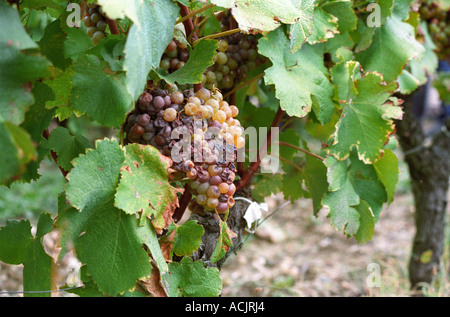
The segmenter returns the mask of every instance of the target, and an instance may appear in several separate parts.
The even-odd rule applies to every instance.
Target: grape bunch
[[[218,45],[218,52],[214,58],[214,65],[209,68],[204,75],[203,82],[206,88],[217,87],[222,90],[230,90],[234,87],[248,78],[248,72],[253,70],[257,67],[265,62],[265,58],[258,54],[257,49],[257,40],[255,36],[251,35],[247,35],[240,33],[236,33],[220,39]]]
[[[191,211],[201,213],[215,210],[219,213],[224,213],[235,204],[233,196],[236,190],[234,183],[236,170],[235,165],[237,149],[245,146],[245,140],[242,135],[243,131],[239,121],[235,118],[238,114],[238,108],[224,101],[221,93],[217,90],[200,89],[195,93],[191,90],[179,91],[175,90],[170,92],[164,89],[152,88],[144,92],[136,103],[135,109],[129,114],[124,127],[126,135],[125,144],[130,143],[150,144],[158,149],[163,155],[171,157],[174,162],[172,168],[176,170],[182,178],[187,180],[194,197],[191,207]]]
[[[167,71],[169,74],[183,67],[189,58],[189,53],[188,48],[186,44],[182,43],[175,39],[173,39],[168,45],[161,59],[160,63],[160,67]]]
[[[95,44],[99,43],[101,39],[105,38],[105,31],[107,27],[107,20],[102,8],[98,5],[91,3],[86,5],[88,6],[86,13],[83,19],[84,24],[87,28],[87,33],[91,38],[94,43]]]
[[[445,9],[440,6],[438,2],[429,2],[422,0],[419,10],[422,19],[426,21],[428,26],[429,32],[433,40],[437,47],[436,51],[438,55],[441,59],[450,59],[450,44],[449,40],[450,36],[450,25],[448,25],[448,21],[450,21],[450,11]]]

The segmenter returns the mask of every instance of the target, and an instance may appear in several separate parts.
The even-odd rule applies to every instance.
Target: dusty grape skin
[[[195,94],[191,91],[181,91],[155,88],[145,90],[136,102],[135,109],[129,114],[123,128],[126,134],[125,143],[139,143],[154,146],[165,156],[173,156],[172,149],[182,153],[185,149],[177,143],[184,138],[182,134],[172,140],[172,132],[177,128],[186,128],[189,136],[190,151],[181,156],[181,160],[174,161],[172,168],[180,174],[191,187],[196,212],[222,212],[227,211],[231,201],[229,193],[234,189],[230,185],[234,180],[235,167],[233,162],[225,162],[223,158],[237,150],[234,145],[222,143],[218,149],[216,142],[224,142],[222,138],[214,139],[214,135],[227,133],[222,128],[234,125],[232,114],[236,112],[228,103],[222,100],[223,96],[220,92],[201,89]],[[220,122],[211,116],[218,113]],[[231,129],[233,135],[241,131]],[[208,132],[210,128],[215,129],[213,133]],[[193,159],[199,154],[199,159]]]

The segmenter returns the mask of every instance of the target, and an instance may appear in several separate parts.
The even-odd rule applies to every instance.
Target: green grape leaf
[[[423,56],[413,58],[405,68],[397,79],[399,85],[399,89],[402,94],[410,94],[421,85],[425,84],[429,78],[429,74],[434,74],[438,66],[438,57],[434,51],[436,47],[428,31],[426,23],[422,23],[421,26],[425,41],[423,45],[425,49]]]
[[[313,21],[314,27],[311,35],[308,37],[307,42],[310,44],[314,44],[322,42],[326,42],[330,38],[334,37],[334,35],[338,33],[338,18],[328,13],[321,7],[316,7],[314,11],[314,16]]]
[[[363,19],[358,19],[357,24],[357,28],[353,33],[352,31],[352,35],[356,44],[354,51],[355,53],[359,53],[367,49],[371,45],[373,38],[374,35],[377,28],[373,27],[369,27]]]
[[[393,201],[394,196],[399,177],[398,161],[397,157],[393,151],[389,149],[385,149],[382,157],[378,161],[373,164],[373,166],[378,177],[382,184],[383,184],[386,191],[389,204]]]
[[[355,85],[357,93],[354,95],[354,89],[348,89],[349,93],[345,101],[340,101],[343,111],[340,119],[336,125],[336,129],[330,141],[331,144],[325,149],[328,153],[334,156],[339,160],[342,160],[349,156],[350,152],[353,147],[357,148],[359,158],[367,163],[372,163],[379,159],[381,155],[383,146],[387,141],[389,136],[394,130],[393,118],[400,119],[402,115],[401,109],[396,106],[392,106],[385,102],[388,97],[393,93],[397,85],[394,83],[384,83],[382,78],[379,74],[373,73],[368,73],[362,78],[356,80]]]
[[[236,0],[211,0],[211,4],[212,3],[218,6],[226,8],[231,8],[233,5],[235,1]],[[187,0],[182,0],[185,1],[189,1]]]
[[[66,196],[68,200],[78,210],[62,206],[57,225],[66,232],[65,241],[74,240],[76,254],[82,263],[86,264],[87,271],[92,277],[102,292],[113,296],[120,294],[134,287],[137,279],[149,276],[151,272],[151,266],[147,253],[141,246],[148,243],[147,239],[151,232],[149,225],[140,226],[137,218],[133,215],[128,215],[119,209],[113,206],[114,198],[119,181],[121,167],[125,159],[125,154],[117,141],[105,139],[96,142],[96,149],[87,149],[86,154],[81,155],[73,160],[74,167],[67,177],[69,181],[66,187]]]
[[[54,98],[50,98],[46,101],[45,105],[47,109],[51,109],[55,108],[55,116],[61,121],[67,119],[72,115],[74,111],[69,105],[73,84],[72,78],[75,73],[72,64],[63,71],[59,70],[55,70],[55,77],[49,80],[45,80],[44,83],[52,89],[54,94]],[[83,113],[77,112],[78,115]]]
[[[163,70],[158,71],[159,77],[172,84],[176,82],[181,85],[186,84],[202,83],[202,75],[208,67],[214,64],[213,58],[216,53],[216,50],[218,46],[217,40],[210,40],[206,39],[201,41],[190,50],[189,60],[186,63],[182,68],[170,74],[168,74]]]
[[[123,210],[128,214],[134,214],[139,212],[143,221],[147,218],[154,219],[153,223],[156,229],[160,230],[166,227],[169,223],[174,210],[178,205],[178,199],[176,194],[178,190],[170,185],[168,181],[169,175],[169,169],[172,164],[170,159],[160,154],[158,150],[154,147],[137,144],[128,144],[125,149],[125,161],[121,169],[121,177],[115,198],[115,206]]]
[[[301,172],[299,168],[295,168],[295,167],[289,164],[283,164],[283,171],[284,171],[281,190],[282,190],[285,199],[289,200],[293,203],[305,195],[305,192],[302,187],[303,181],[305,177],[304,172]],[[293,160],[293,164],[299,166],[303,159],[298,158]]]
[[[63,42],[63,46],[62,51],[65,57],[71,59],[75,61],[79,56],[88,51],[94,47],[94,43],[87,33],[81,28],[66,28],[65,31],[67,34],[67,36]],[[97,45],[99,46],[104,43],[102,41]],[[108,35],[108,39],[111,37]]]
[[[332,81],[335,86],[336,84],[339,100],[341,101],[345,101],[349,95],[353,95],[357,94],[357,89],[355,85],[355,80],[360,78],[360,66],[358,62],[354,61],[346,61],[335,64],[331,70]]]
[[[128,290],[134,288],[135,284],[138,279],[148,277],[151,273],[151,265],[147,254],[142,245],[148,243],[145,239],[148,234],[150,223],[146,226],[140,226],[137,219],[112,206],[112,199],[106,205],[99,205],[96,209],[89,212],[89,217],[83,224],[82,229],[85,233],[78,238],[75,243],[75,248],[77,255],[81,262],[87,264],[87,270],[102,292],[112,296],[123,293]]]
[[[67,171],[72,170],[72,165],[71,161],[79,155],[85,152],[86,149],[91,147],[90,141],[83,136],[79,135],[75,136],[70,135],[69,130],[63,127],[56,127],[51,133],[49,137],[47,146],[52,150],[58,155],[58,160],[57,162],[60,167]]]
[[[233,243],[232,239],[238,236],[237,235],[237,234],[229,228],[227,222],[223,221],[219,218],[220,224],[219,223],[220,229],[218,239],[214,250],[212,254],[210,259],[213,264],[221,259],[222,259],[231,247]]]
[[[290,145],[292,145],[298,147],[300,146],[300,137],[298,134],[294,129],[291,128],[287,128],[279,132],[279,142],[282,142],[282,144],[278,145],[279,149],[279,156],[283,157],[283,158],[288,160],[292,160],[293,156],[298,153],[298,150],[292,147],[283,144],[283,143]],[[273,144],[272,147],[274,146]]]
[[[297,22],[289,27],[290,48],[292,53],[294,53],[301,49],[301,48],[311,34],[313,30],[314,22],[313,23],[314,9],[314,0],[306,0],[299,3],[293,3],[299,10],[301,15]]]
[[[281,174],[263,174],[254,182],[255,186],[252,192],[252,196],[255,200],[260,201],[264,201],[265,197],[268,197],[273,194],[280,192],[283,185],[283,178]]]
[[[309,192],[312,198],[314,214],[318,213],[322,206],[322,201],[324,197],[328,190],[327,173],[327,168],[324,164],[323,161],[309,155],[306,155],[306,163],[304,169],[305,185]]]
[[[354,235],[356,239],[359,243],[366,243],[372,238],[374,231],[374,225],[377,220],[383,204],[387,199],[386,192],[375,171],[373,165],[367,164],[358,159],[357,153],[353,152],[350,157],[350,160],[339,161],[332,157],[327,157],[324,162],[327,167],[327,178],[329,185],[329,190],[326,194],[323,200],[323,205],[329,209],[329,216],[332,224],[336,229],[340,230],[344,228],[344,232],[349,235]]]
[[[49,152],[47,148],[46,149],[46,144],[47,140],[43,137],[41,137],[41,139],[37,142],[33,144],[37,144],[37,159],[32,161],[28,164],[27,163],[26,169],[21,176],[20,181],[26,182],[30,182],[34,180],[38,180],[41,175],[37,172],[40,168],[41,163],[44,159],[48,157]]]
[[[21,50],[38,48],[38,46],[30,37],[27,33],[23,26],[18,12],[16,8],[9,6],[5,1],[0,1],[0,28],[2,31],[0,34],[0,44],[6,44],[11,47]],[[0,70],[4,67],[0,66]],[[0,56],[4,54],[0,53]]]
[[[23,121],[25,113],[29,106],[34,103],[34,98],[31,91],[33,81],[51,76],[49,71],[50,62],[39,55],[27,55],[18,51],[16,48],[0,42],[0,122],[7,120],[18,125]]]
[[[24,129],[9,122],[0,122],[0,147],[3,152],[0,161],[0,183],[3,184],[8,183],[12,180],[19,178],[21,174],[25,172],[27,165],[32,161],[37,160],[37,153],[30,136]]]
[[[340,33],[352,31],[356,29],[358,20],[354,10],[352,7],[354,1],[346,0],[338,0],[336,1],[330,1],[325,3],[322,8],[326,12],[334,16],[338,19],[338,24],[337,28]]]
[[[161,249],[157,234],[154,227],[150,225],[148,226],[150,230],[146,233],[145,238],[146,244],[149,248],[151,254],[156,263],[159,270],[159,273],[164,281],[165,275],[169,270],[168,266],[165,259]]]
[[[220,6],[228,8],[231,8],[233,16],[236,20],[242,32],[249,33],[253,33],[271,31],[279,27],[281,24],[280,22],[287,24],[292,24],[302,17],[301,7],[297,1],[291,0],[239,0],[229,1],[217,0],[211,2]]]
[[[183,257],[180,263],[175,262],[169,263],[170,296],[177,296],[181,293],[184,297],[216,297],[220,295],[222,287],[222,285],[218,269],[213,267],[205,268],[203,261],[194,261],[189,257]]]
[[[134,0],[130,1],[116,0],[98,0],[97,2],[103,9],[107,16],[111,19],[123,19],[126,17],[130,18],[134,23],[141,27],[141,22],[138,17],[138,13],[141,8],[140,5],[140,1]]]
[[[315,51],[310,45],[305,44],[300,51],[293,54],[285,52],[290,49],[290,41],[280,28],[262,37],[259,41],[258,47],[259,53],[269,58],[273,65],[266,70],[264,78],[266,84],[275,84],[276,96],[280,101],[280,106],[288,115],[302,117],[310,112],[314,98],[319,109],[317,115],[320,121],[324,124],[329,120],[334,110],[334,106],[332,100],[334,89],[328,78],[328,70],[324,67],[322,56]],[[285,84],[289,81],[289,85]]]
[[[39,42],[39,46],[42,54],[46,56],[53,64],[56,68],[57,67],[63,71],[70,63],[71,65],[71,60],[65,57],[64,52],[64,42],[66,38],[66,33],[62,30],[61,25],[61,21],[62,20],[58,19],[49,24],[45,29],[45,33]]]
[[[48,291],[54,289],[52,278],[52,272],[53,260],[45,251],[42,242],[43,236],[48,233],[53,229],[53,221],[49,213],[42,213],[39,218],[35,237],[31,232],[31,225],[29,220],[8,220],[5,226],[0,228],[0,260],[6,263],[13,264],[24,264],[23,275],[23,286],[25,292]],[[52,293],[25,293],[24,297],[50,297]]]
[[[35,102],[26,113],[25,118],[21,126],[30,135],[31,139],[37,150],[37,159],[32,161],[26,166],[26,170],[21,177],[21,181],[29,182],[33,180],[37,180],[40,176],[38,172],[41,161],[50,153],[46,146],[47,140],[42,136],[43,130],[48,128],[54,115],[54,110],[49,110],[45,108],[46,101],[54,98],[54,94],[50,87],[41,82],[35,82],[32,92],[35,98]]]
[[[450,73],[446,72],[440,71],[434,79],[432,83],[434,87],[438,92],[441,100],[446,103],[450,103]]]
[[[349,179],[347,178],[344,184],[338,189],[334,191],[328,191],[323,199],[323,206],[329,208],[329,213],[328,217],[330,217],[332,226],[339,230],[345,229],[345,233],[352,235],[356,233],[359,227],[359,219],[360,217],[358,212],[354,207],[360,204],[360,200],[358,195],[355,191]]]
[[[355,190],[361,199],[366,201],[370,207],[374,216],[378,221],[378,217],[382,209],[383,203],[387,201],[387,196],[385,188],[379,179],[373,165],[369,164],[366,164],[358,159],[356,153],[352,153],[350,157],[351,163],[348,172],[348,176]]]
[[[174,254],[178,256],[182,256],[191,255],[193,252],[198,250],[199,246],[202,241],[202,237],[204,233],[204,228],[200,225],[194,220],[189,220],[176,228],[176,232],[174,240],[173,248],[172,250]]]
[[[415,39],[414,28],[409,24],[400,20],[399,18],[393,16],[386,19],[386,23],[376,29],[372,39],[371,45],[365,50],[356,55],[356,60],[358,60],[366,71],[375,71],[381,73],[385,81],[394,81],[401,73],[406,64],[412,59],[423,55],[424,51],[424,47]]]
[[[170,1],[132,1],[136,10],[136,18],[132,19],[134,23],[130,28],[125,46],[125,53],[124,70],[127,71],[126,82],[126,86],[131,95],[133,100],[137,100],[143,91],[146,85],[148,75],[151,69],[159,67],[161,57],[173,37],[173,30],[179,9],[177,5]],[[121,2],[122,7],[129,5]]]
[[[32,0],[22,0],[20,3],[20,8],[27,8],[31,10],[44,10],[48,8],[57,9],[61,11],[65,8],[62,4],[58,4],[56,3],[52,0],[42,0],[38,1]]]
[[[354,208],[359,214],[359,226],[357,231],[355,234],[355,238],[359,244],[363,244],[368,242],[372,239],[374,232],[375,222],[375,218],[368,204],[363,200],[361,200],[360,204]]]
[[[109,36],[104,42],[101,50],[101,54],[104,59],[108,62],[111,70],[114,71],[123,71],[123,58],[121,58],[124,54],[125,39],[121,38],[113,38]]]
[[[45,103],[49,100],[53,100],[55,97],[53,90],[47,85],[42,82],[35,82],[32,92],[35,98],[35,103],[30,107],[25,116],[25,119],[21,125],[30,135],[33,141],[38,143],[41,139],[43,130],[47,129],[52,119],[54,114],[54,110],[49,110],[45,108]]]
[[[70,203],[79,210],[94,209],[99,205],[105,204],[109,201],[113,199],[119,180],[121,166],[125,159],[125,156],[117,141],[105,139],[97,141],[95,150],[91,149],[87,149],[86,154],[81,155],[74,159],[72,163],[74,167],[67,176],[69,181],[66,186],[66,196]]]
[[[104,126],[117,127],[124,121],[127,113],[132,110],[134,104],[124,84],[123,75],[116,74],[110,75],[104,72],[105,63],[100,61],[98,58],[92,55],[82,55],[76,62],[74,66],[75,74],[73,77],[73,86],[69,104],[73,109],[81,112],[85,112],[89,117]]]
[[[339,161],[335,158],[330,156],[325,159],[324,163],[327,167],[327,179],[329,186],[329,191],[334,191],[338,190],[343,187],[347,181],[347,163],[344,161]]]

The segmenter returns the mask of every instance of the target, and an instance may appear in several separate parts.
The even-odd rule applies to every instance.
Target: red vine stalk
[[[262,157],[266,154],[257,152],[257,160],[251,164],[238,183],[236,187],[238,191],[248,186],[253,178],[259,167],[261,163]],[[265,143],[265,148],[267,152],[271,145],[272,131],[272,127],[277,127],[280,125],[283,115],[283,111],[280,106],[274,118],[270,129],[268,131]]]
[[[107,22],[109,27],[112,34],[120,34],[120,33],[117,22],[114,20],[107,18]]]
[[[176,208],[172,217],[175,222],[176,222],[180,221],[184,214],[184,213],[190,202],[192,197],[192,192],[191,194],[190,188],[188,184],[187,183],[184,187],[184,191],[180,198],[179,203],[179,207]]]
[[[186,35],[190,36],[193,32],[192,39],[194,41],[198,39],[198,36],[195,31],[195,33],[193,33],[194,31],[194,25],[192,20],[190,17],[182,21],[183,24],[185,28],[186,34]],[[180,8],[180,13],[183,18],[189,15],[190,15],[190,13],[189,9],[185,6],[178,2],[179,3],[177,3]]]

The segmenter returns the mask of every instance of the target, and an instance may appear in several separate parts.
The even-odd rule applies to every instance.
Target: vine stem
[[[194,33],[194,25],[192,20],[189,16],[189,18],[187,18],[182,22],[185,28],[186,34],[186,35],[190,36],[192,33],[192,39],[195,41],[198,37],[196,33],[195,31]],[[191,14],[189,11],[188,7],[178,2],[179,3],[177,3],[180,9],[180,13],[182,17],[183,18]]]
[[[217,33],[205,36],[193,42],[193,46],[194,46],[200,42],[201,40],[208,39],[212,39],[220,37],[229,35],[240,32],[240,30],[239,28],[236,28],[222,32]]]
[[[181,18],[176,21],[176,24],[181,23],[182,23],[188,19],[189,19],[198,14],[210,8],[215,6],[215,4],[210,4],[203,7],[202,8],[195,11],[193,11],[186,15],[181,17]]]
[[[323,161],[326,159],[316,154],[304,149],[294,145],[290,144],[286,142],[278,142],[279,145],[290,147],[298,150],[306,154],[316,158]]]
[[[190,188],[188,184],[187,183],[184,187],[184,191],[180,198],[180,200],[179,207],[176,208],[172,217],[175,222],[178,222],[183,217],[184,213],[190,202],[192,198],[192,194],[190,190]]]
[[[253,178],[261,163],[262,157],[265,153],[263,154],[258,152],[256,161],[251,164],[236,186],[237,191],[244,188],[248,186]],[[265,148],[267,152],[271,144],[272,127],[278,127],[281,122],[284,112],[280,106],[273,120],[271,127],[268,131],[267,136],[265,142]]]
[[[114,20],[107,18],[107,22],[109,27],[112,34],[120,34],[120,33],[117,22]]]
[[[265,74],[264,72],[260,74],[237,86],[233,89],[225,94],[223,97],[225,98],[235,93],[240,89],[248,85],[254,81],[258,80],[264,76]]]
[[[188,42],[192,42],[192,35],[197,33],[200,27],[208,21],[208,19],[214,14],[210,14],[209,16],[204,18],[200,20],[199,21],[198,17],[194,20],[194,24],[195,26],[193,32],[188,37]]]
[[[278,158],[288,164],[292,166],[298,170],[302,173],[304,172],[304,170],[291,161],[283,157],[276,155],[270,154]]]

